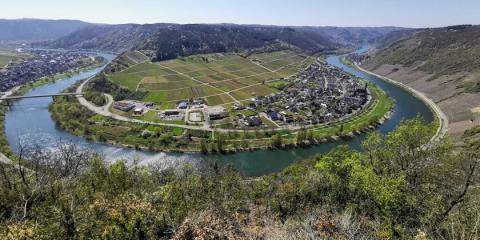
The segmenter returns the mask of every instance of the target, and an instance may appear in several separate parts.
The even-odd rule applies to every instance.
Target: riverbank
[[[18,96],[23,95],[27,93],[36,88],[43,86],[47,84],[55,83],[55,81],[63,79],[71,75],[77,74],[91,70],[103,66],[108,62],[103,58],[99,58],[87,65],[82,67],[77,68],[61,73],[41,78],[29,83],[19,86],[13,88],[0,98],[0,104],[4,103],[3,102],[2,98],[12,96]],[[15,159],[15,155],[12,151],[8,142],[5,132],[5,113],[9,110],[7,106],[0,105],[0,162],[5,163],[11,163],[11,159]]]
[[[438,105],[436,104],[422,92],[418,91],[411,87],[398,81],[385,77],[365,69],[360,66],[355,62],[352,67],[358,68],[357,69],[366,73],[377,77],[388,82],[400,87],[411,93],[411,94],[419,99],[427,105],[431,110],[434,114],[438,123],[438,127],[436,133],[431,137],[431,142],[436,142],[440,140],[440,139],[444,137],[448,130],[448,126],[449,122],[448,118]]]

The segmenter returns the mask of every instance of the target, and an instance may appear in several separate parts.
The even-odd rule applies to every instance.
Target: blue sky
[[[285,25],[338,26],[394,26],[417,27],[430,27],[469,23],[474,24],[480,24],[480,0],[474,0],[340,0],[227,0],[210,0],[206,1],[194,0],[2,0],[0,18],[14,19],[19,18],[66,19],[76,19],[99,23],[155,23],[159,22],[182,23],[227,23],[250,24]]]

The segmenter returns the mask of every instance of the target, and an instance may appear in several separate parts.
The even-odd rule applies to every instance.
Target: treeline
[[[432,130],[419,119],[406,121],[386,137],[374,132],[363,142],[361,151],[352,150],[346,146],[341,146],[326,154],[291,166],[281,172],[257,178],[245,178],[230,167],[220,167],[214,164],[198,169],[191,166],[164,169],[161,162],[150,166],[141,166],[120,161],[109,165],[99,157],[70,145],[65,146],[54,152],[48,152],[35,149],[25,149],[17,165],[0,165],[0,239],[192,239],[196,238],[223,239],[296,239],[319,238],[344,239],[385,239],[436,238],[455,239],[460,232],[467,239],[473,239],[480,231],[475,225],[480,219],[478,190],[474,188],[478,181],[479,152],[471,149],[455,149],[446,141],[426,148]]]

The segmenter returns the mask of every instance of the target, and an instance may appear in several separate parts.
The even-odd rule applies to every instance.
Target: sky
[[[28,18],[51,19],[76,19],[90,22],[115,24],[124,23],[220,23],[254,24],[273,25],[302,26],[388,26],[415,27],[436,27],[461,24],[480,24],[480,0],[288,0],[209,0],[205,1],[195,0],[1,0],[0,18],[9,19]]]

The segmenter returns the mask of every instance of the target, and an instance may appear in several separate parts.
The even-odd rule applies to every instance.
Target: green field
[[[122,71],[106,76],[112,81],[133,91],[144,91],[148,92],[144,100],[161,104],[165,102],[173,102],[193,98],[204,98],[209,105],[219,105],[248,99],[257,96],[262,96],[277,92],[279,88],[266,83],[274,81],[288,82],[284,79],[293,75],[306,64],[313,62],[314,58],[289,51],[280,51],[278,52],[255,54],[246,58],[235,54],[212,54],[198,55],[155,63],[149,62],[140,63]]]
[[[19,53],[15,51],[7,49],[0,49],[0,69],[1,69],[7,65],[10,61],[13,61],[20,60],[20,59],[28,57],[28,55],[27,54]]]

